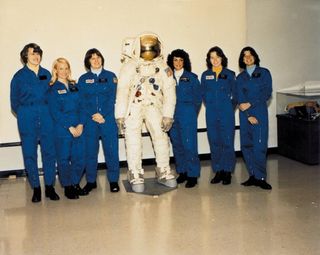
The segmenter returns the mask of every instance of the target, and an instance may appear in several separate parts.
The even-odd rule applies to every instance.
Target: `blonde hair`
[[[52,76],[51,80],[49,84],[49,85],[53,85],[57,80],[58,79],[57,74],[57,70],[58,64],[65,64],[67,65],[69,70],[69,74],[67,78],[68,82],[74,84],[75,84],[75,80],[71,78],[71,69],[69,61],[66,59],[61,57],[57,59],[53,62],[52,69],[52,73],[51,71]]]

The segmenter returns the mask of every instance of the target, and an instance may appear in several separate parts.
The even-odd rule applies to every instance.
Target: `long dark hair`
[[[225,68],[227,67],[228,63],[228,59],[225,55],[223,51],[220,47],[216,46],[214,47],[212,47],[208,52],[206,57],[206,61],[207,67],[208,69],[212,69],[212,64],[210,60],[210,56],[212,52],[216,52],[217,55],[222,58],[221,65]]]
[[[249,51],[254,58],[254,63],[256,66],[260,66],[260,59],[258,55],[255,50],[252,47],[248,46],[246,47],[245,47],[241,50],[239,58],[239,66],[241,69],[245,69],[246,67],[246,63],[245,65],[243,58],[244,60],[245,51]]]
[[[167,63],[169,67],[173,70],[174,70],[173,61],[174,57],[178,57],[183,59],[183,67],[186,71],[191,72],[191,64],[189,56],[189,54],[182,49],[175,49],[177,50],[173,50],[168,56],[167,59]]]

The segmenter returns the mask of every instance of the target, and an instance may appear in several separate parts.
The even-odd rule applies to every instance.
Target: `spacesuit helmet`
[[[140,57],[145,60],[148,61],[150,61],[156,58],[160,55],[161,51],[161,44],[157,36],[153,35],[148,35],[148,34],[140,37]]]

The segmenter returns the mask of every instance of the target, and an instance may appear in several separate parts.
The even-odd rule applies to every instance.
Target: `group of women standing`
[[[199,83],[196,75],[191,72],[191,66],[189,55],[183,50],[174,50],[168,57],[167,63],[174,71],[174,76],[177,82],[177,101],[173,126],[169,133],[171,138],[178,176],[177,183],[186,182],[185,188],[193,188],[197,183],[197,179],[200,175],[200,165],[197,148],[197,117],[202,100],[206,108],[206,123],[211,155],[211,165],[215,175],[211,181],[212,185],[220,182],[224,185],[230,184],[236,161],[234,147],[235,121],[234,111],[238,104],[240,112],[240,136],[241,148],[249,174],[249,179],[241,184],[245,186],[258,186],[264,189],[272,189],[271,185],[266,182],[266,157],[268,137],[268,118],[267,103],[272,93],[272,81],[270,73],[266,68],[260,67],[260,58],[254,49],[250,47],[243,48],[239,57],[239,66],[242,72],[236,77],[234,72],[227,68],[228,60],[222,49],[216,46],[209,50],[206,58],[207,70],[203,72]]]
[[[118,144],[118,131],[114,115],[117,81],[116,75],[104,69],[104,58],[96,48],[88,50],[83,61],[87,72],[80,77],[77,84],[72,78],[70,64],[66,58],[59,58],[54,61],[51,73],[40,66],[43,50],[36,44],[32,43],[25,46],[20,54],[24,67],[15,74],[11,83],[11,105],[13,112],[17,115],[19,132],[21,137],[24,162],[30,184],[34,191],[31,202],[41,202],[41,192],[37,162],[37,146],[40,141],[43,166],[45,187],[45,195],[52,200],[60,200],[54,188],[55,176],[55,164],[57,160],[60,182],[64,188],[65,196],[70,199],[76,199],[87,194],[96,187],[99,141],[101,137],[107,168],[107,175],[111,192],[119,192],[119,167]],[[272,189],[271,185],[266,182],[266,156],[268,136],[268,121],[267,102],[272,92],[271,75],[267,69],[260,67],[260,59],[253,48],[247,47],[240,52],[239,67],[243,70],[236,78],[235,73],[227,68],[228,60],[221,48],[213,47],[208,51],[206,59],[207,69],[202,75],[200,83],[196,74],[191,72],[191,63],[188,53],[180,49],[175,50],[168,56],[167,63],[173,70],[177,84],[176,89],[177,99],[173,126],[169,133],[172,143],[178,177],[176,182],[181,183],[186,182],[186,187],[191,188],[195,186],[200,175],[200,162],[198,156],[197,131],[197,119],[202,101],[206,108],[206,117],[207,131],[211,154],[212,168],[215,173],[211,183],[221,183],[227,185],[231,183],[231,175],[235,167],[234,137],[235,129],[234,110],[238,104],[240,112],[240,128],[241,148],[249,174],[249,179],[241,184],[245,186],[258,186],[264,189]],[[85,168],[87,184],[82,189],[79,184]]]
[[[32,43],[25,46],[20,54],[24,67],[15,74],[11,83],[11,106],[18,119],[18,127],[21,138],[24,163],[30,184],[34,191],[33,193],[32,202],[41,202],[41,192],[37,162],[37,146],[40,142],[45,186],[45,195],[52,200],[60,199],[54,188],[56,169],[55,165],[57,161],[60,182],[64,188],[65,196],[70,199],[77,199],[81,196],[88,195],[91,190],[97,187],[96,181],[97,173],[99,140],[101,136],[107,167],[107,177],[110,184],[110,192],[119,192],[118,180],[119,176],[118,135],[114,114],[114,109],[117,79],[115,74],[103,68],[104,59],[101,53],[96,49],[91,49],[86,53],[84,61],[87,72],[80,77],[77,84],[72,78],[70,64],[65,58],[59,58],[53,62],[52,73],[41,67],[42,49],[36,44]],[[82,189],[79,184],[85,168],[87,184]]]

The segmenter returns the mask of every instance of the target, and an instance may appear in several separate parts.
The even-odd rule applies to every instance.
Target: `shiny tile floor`
[[[157,197],[127,193],[122,184],[120,193],[110,193],[105,178],[105,171],[99,171],[98,188],[85,197],[75,201],[64,198],[62,189],[59,184],[56,188],[62,199],[57,202],[44,199],[40,204],[34,204],[30,201],[32,192],[25,178],[7,179],[0,179],[0,255],[21,255],[74,254],[78,255],[123,254],[133,255],[160,254],[204,255],[209,254],[244,254],[248,255],[272,254],[279,255],[284,254],[297,255],[306,254],[311,255],[320,253],[320,166],[310,166],[276,155],[270,155],[268,161],[269,182],[273,185],[273,191],[266,191],[256,187],[243,187],[239,183],[247,178],[242,158],[238,158],[231,186],[211,185],[209,181],[212,177],[209,161],[202,161],[202,171],[198,186],[192,189],[187,189],[182,185],[178,189]],[[147,177],[153,176],[152,165],[145,168]],[[125,169],[122,169],[121,180],[126,178]]]

